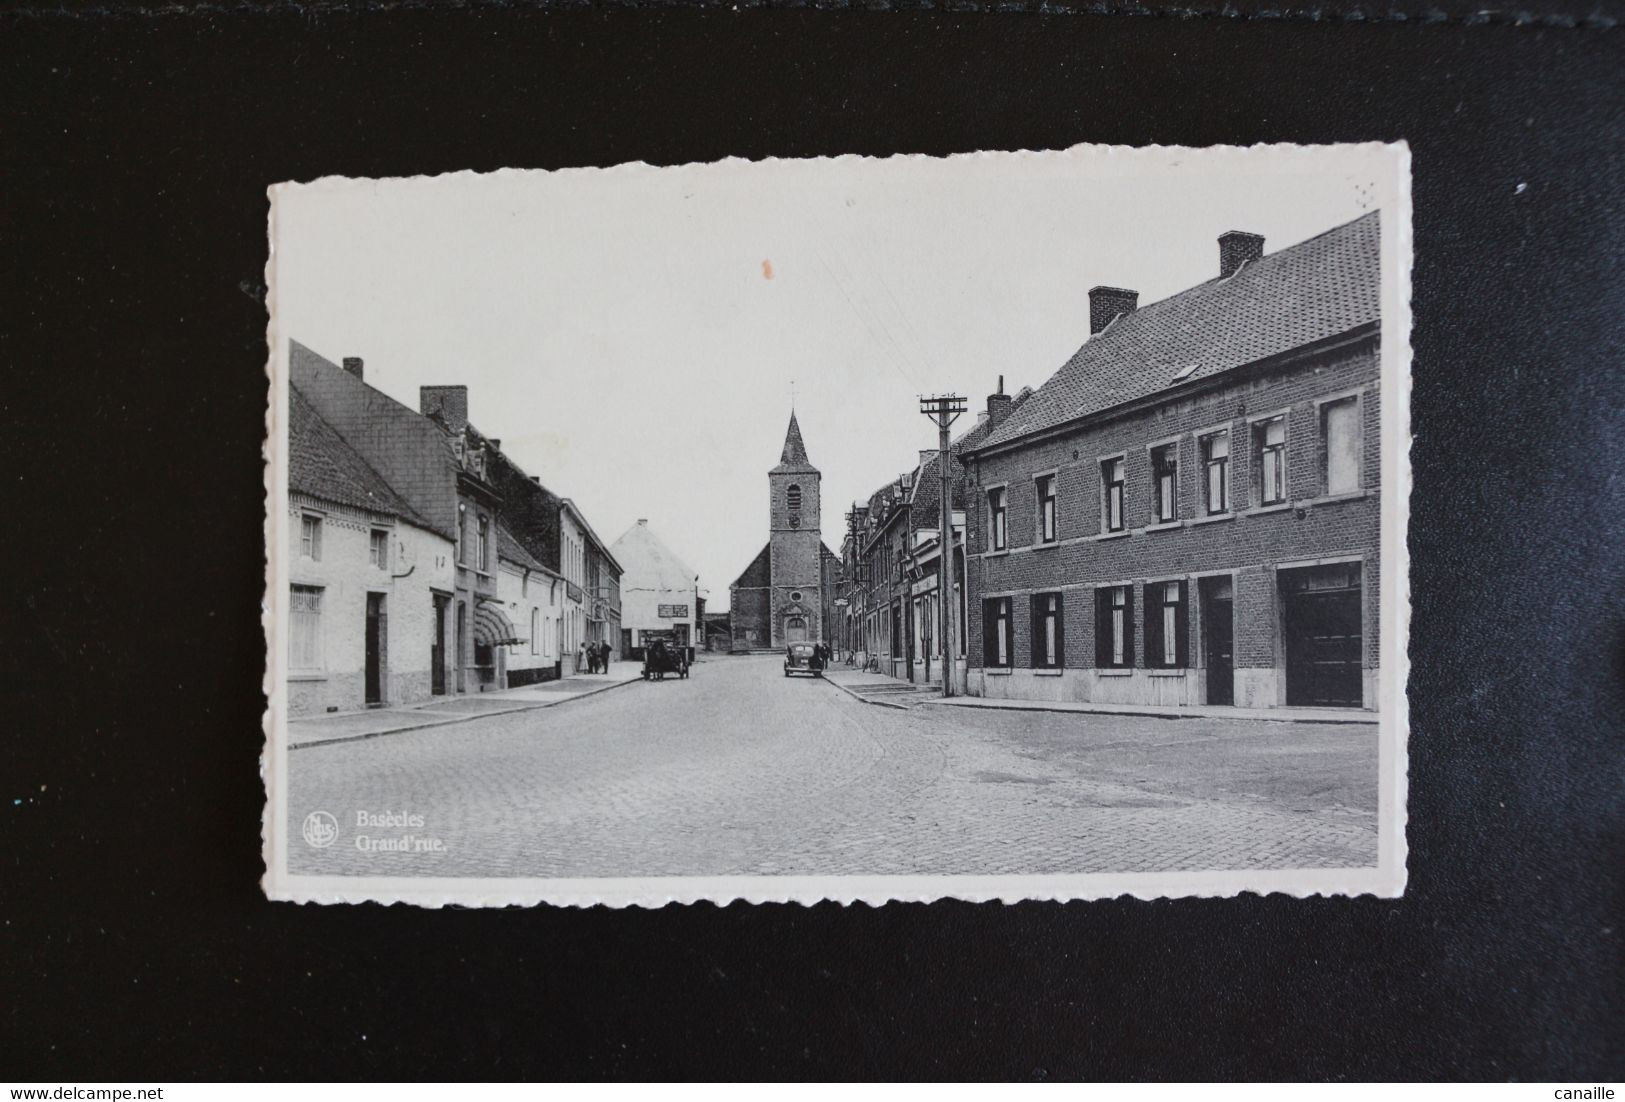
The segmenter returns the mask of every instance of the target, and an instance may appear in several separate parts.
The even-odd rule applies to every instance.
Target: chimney
[[[1097,334],[1106,328],[1117,316],[1132,312],[1137,306],[1138,292],[1128,289],[1098,285],[1089,290],[1090,308],[1090,335]]]
[[[1000,374],[997,392],[988,396],[986,418],[991,429],[997,428],[1008,414],[1012,406],[1012,397],[1004,393],[1004,377]]]
[[[1233,230],[1220,235],[1218,239],[1220,258],[1220,278],[1226,278],[1238,271],[1245,263],[1258,260],[1262,257],[1264,249],[1264,238],[1259,235]]]
[[[344,370],[353,375],[359,380],[364,380],[363,365],[363,359],[360,357],[343,357],[342,364]]]
[[[648,522],[647,518],[639,518],[636,523],[640,526],[647,526]]]
[[[420,386],[420,412],[426,416],[438,413],[442,420],[454,435],[461,432],[468,424],[468,388],[464,385]]]

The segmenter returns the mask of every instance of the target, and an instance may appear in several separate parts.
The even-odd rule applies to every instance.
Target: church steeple
[[[773,471],[778,472],[794,470],[799,471],[813,470],[806,452],[800,428],[795,414],[792,410],[779,465]]]

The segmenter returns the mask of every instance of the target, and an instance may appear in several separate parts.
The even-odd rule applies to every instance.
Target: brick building
[[[730,587],[730,617],[734,652],[782,648],[793,641],[829,641],[834,618],[835,591],[840,569],[839,559],[821,542],[820,472],[810,463],[796,417],[792,411],[779,464],[769,471],[770,537],[765,546]]]
[[[1220,238],[1217,277],[1157,303],[1137,308],[1136,293],[1108,286],[1091,290],[1089,338],[1066,365],[965,454],[973,478],[969,692],[992,697],[1185,705],[1377,707],[1379,562],[1379,215],[1374,213],[1267,256],[1259,236],[1231,231]]]
[[[486,458],[485,472],[502,499],[502,520],[515,542],[547,571],[560,578],[560,605],[542,627],[549,634],[542,650],[555,658],[526,676],[531,680],[550,680],[578,672],[580,644],[609,641],[613,657],[619,656],[621,607],[620,584],[621,567],[573,501],[549,490],[537,476],[529,474],[502,450],[500,438],[488,438],[467,424],[466,387],[423,387],[419,397],[425,413],[456,418],[459,410],[471,439],[476,440]],[[452,400],[449,414],[443,410],[447,394]]]
[[[941,487],[937,449],[920,451],[918,465],[854,505],[842,549],[843,571],[840,593],[844,630],[856,665],[867,665],[872,657],[878,672],[922,684],[940,684],[942,659],[940,635]],[[950,486],[953,532],[952,590],[959,602],[957,659],[962,665],[966,657],[967,623],[964,546],[965,503],[968,499],[968,473],[962,460],[966,451],[980,445],[1013,405],[1032,392],[1026,391],[1017,399],[1003,393],[1002,378],[999,392],[988,398],[988,409],[968,432],[950,445]]]

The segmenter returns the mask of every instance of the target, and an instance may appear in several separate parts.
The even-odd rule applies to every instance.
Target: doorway
[[[434,627],[431,643],[430,667],[431,673],[431,695],[446,695],[445,637],[446,638],[448,598],[437,595],[433,597],[434,617]]]
[[[456,608],[455,627],[455,652],[453,657],[454,665],[455,688],[457,693],[466,693],[465,680],[465,663],[467,626],[466,607],[465,602],[459,601]]]
[[[1360,563],[1348,563],[1280,571],[1280,584],[1283,600],[1283,631],[1285,648],[1286,702],[1289,706],[1359,707],[1363,704],[1362,647],[1362,592]]]
[[[365,629],[365,703],[369,706],[377,706],[383,703],[383,678],[385,613],[384,608],[385,594],[367,593],[366,598]]]
[[[1234,660],[1233,579],[1229,576],[1199,578],[1200,611],[1206,672],[1206,703],[1212,705],[1234,705]]]
[[[785,623],[785,635],[787,643],[805,642],[807,638],[807,627],[805,617],[793,616],[788,618]]]

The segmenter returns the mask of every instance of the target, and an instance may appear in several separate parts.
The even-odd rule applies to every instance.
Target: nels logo
[[[303,823],[302,834],[307,845],[318,849],[330,847],[336,840],[338,835],[338,825],[335,817],[324,811],[317,810],[308,814]]]

